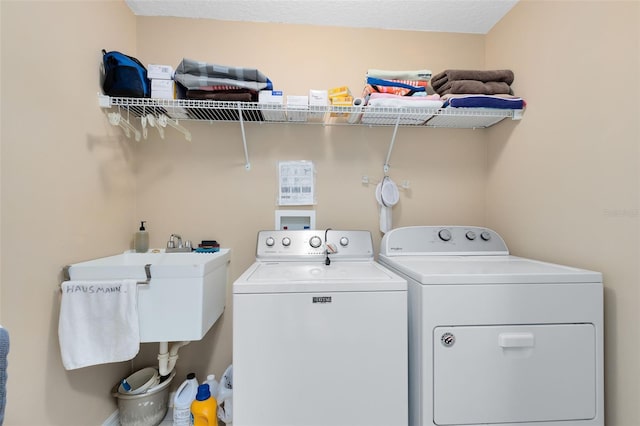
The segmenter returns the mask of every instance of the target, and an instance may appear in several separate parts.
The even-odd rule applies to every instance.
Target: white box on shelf
[[[265,105],[261,107],[261,111],[266,122],[267,121],[286,121],[286,114],[283,107],[284,105],[284,97],[282,91],[268,90],[263,90],[259,92],[259,97],[258,102]]]
[[[158,99],[176,99],[175,84],[174,80],[155,79],[151,79],[151,97]]]
[[[308,112],[309,108],[309,97],[307,96],[287,95],[287,115],[288,121],[297,121],[302,122],[307,121]]]
[[[309,98],[308,103],[310,108],[309,119],[316,121],[322,121],[324,118],[327,108],[325,108],[329,105],[328,90],[319,90],[311,89],[309,92]]]
[[[172,80],[174,75],[174,69],[169,65],[149,64],[147,68],[147,77],[152,80],[154,79],[167,80]]]

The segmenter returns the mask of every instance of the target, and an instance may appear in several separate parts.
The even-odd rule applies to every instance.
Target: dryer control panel
[[[394,229],[385,234],[382,240],[380,254],[388,256],[425,255],[509,255],[508,248],[498,233],[488,228],[469,226],[413,226]]]
[[[272,230],[259,232],[256,247],[256,258],[262,260],[282,260],[291,261],[300,260],[323,259],[328,255],[331,259],[350,260],[372,260],[374,254],[371,233],[367,231],[355,230],[330,230]]]

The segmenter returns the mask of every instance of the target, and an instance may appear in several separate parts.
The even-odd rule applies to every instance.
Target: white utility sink
[[[135,279],[142,282],[148,280],[144,265],[149,265],[150,279],[147,284],[138,284],[138,308],[141,342],[164,342],[201,340],[224,311],[230,254],[229,249],[221,249],[215,253],[164,253],[141,253],[129,252],[70,265],[68,270],[70,279],[79,281],[125,279]]]

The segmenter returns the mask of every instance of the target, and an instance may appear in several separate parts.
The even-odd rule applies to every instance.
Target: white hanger
[[[157,124],[165,128],[167,124],[182,133],[187,141],[191,141],[192,139],[190,131],[189,131],[177,122],[179,121],[168,118],[165,114],[160,114],[157,119]]]
[[[161,138],[162,139],[164,139],[164,128],[158,124],[155,117],[151,114],[147,114],[147,120],[149,124],[151,127],[155,127],[158,131]]]
[[[141,137],[141,133],[128,121],[123,118],[119,112],[112,112],[108,114],[109,123],[115,126],[120,126],[124,131],[126,135],[129,139],[132,131],[136,141],[140,141]]]
[[[141,119],[142,133],[143,139],[147,140],[148,133],[146,125],[147,125],[147,116],[142,114]]]

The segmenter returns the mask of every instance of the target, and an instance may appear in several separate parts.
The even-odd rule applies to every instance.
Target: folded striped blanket
[[[203,62],[184,58],[180,64],[176,68],[174,79],[188,89],[199,89],[203,87],[224,85],[257,91],[265,89],[272,89],[272,83],[263,73],[256,69],[252,68],[234,67]]]
[[[367,83],[363,91],[362,97],[364,98],[373,93],[385,93],[403,96],[410,96],[416,93],[426,93],[426,88],[428,85],[428,81],[410,80],[388,80],[370,77],[367,77]]]

